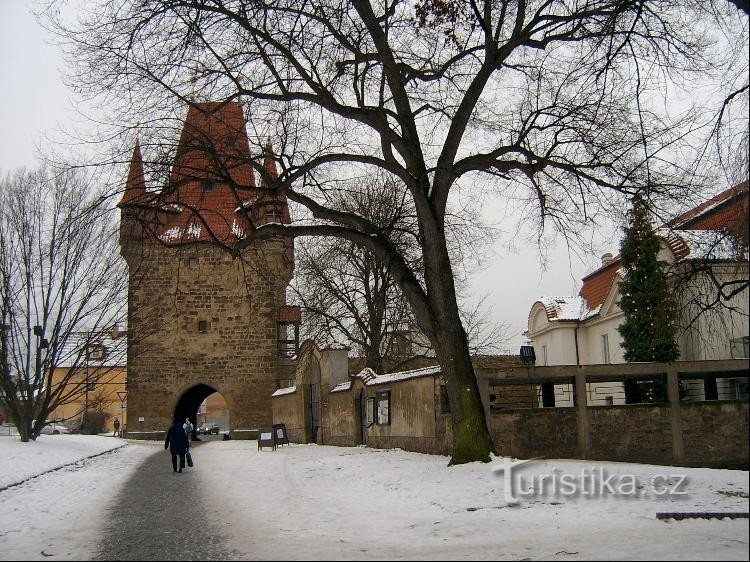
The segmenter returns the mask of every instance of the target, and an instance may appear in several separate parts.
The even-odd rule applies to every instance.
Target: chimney
[[[601,256],[602,266],[608,265],[613,259],[613,255],[610,253],[606,253]]]

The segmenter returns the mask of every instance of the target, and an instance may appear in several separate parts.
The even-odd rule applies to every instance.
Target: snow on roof
[[[101,366],[125,366],[127,361],[127,341],[126,332],[121,330],[114,339],[110,333],[94,334],[87,332],[75,332],[70,335],[61,350],[57,367],[72,367],[84,365],[87,359],[86,352],[88,348],[88,365],[92,367]]]
[[[289,387],[281,388],[275,391],[272,395],[272,397],[292,394],[296,392],[296,386],[291,386]]]
[[[598,314],[601,309],[601,302],[593,308],[588,308],[586,299],[580,296],[559,296],[553,297],[543,296],[537,301],[542,304],[550,322],[583,321],[588,319]]]
[[[333,387],[330,391],[330,393],[341,392],[350,390],[352,386],[352,381],[350,380],[345,382],[337,384],[337,385]]]
[[[367,383],[369,385],[375,385],[395,382],[427,376],[432,376],[440,373],[442,368],[438,365],[429,367],[407,371],[398,372],[379,375],[373,380]]]
[[[665,229],[659,229],[658,233],[667,243],[673,251],[678,259],[721,260],[733,260],[738,258],[737,248],[732,237],[725,232],[714,230],[684,230],[676,232]],[[682,252],[675,248],[675,243],[682,245]]]
[[[167,243],[181,240],[181,241],[193,239],[200,239],[202,231],[202,226],[191,221],[184,228],[177,226],[165,230],[159,237],[162,241]]]
[[[246,235],[245,230],[242,225],[238,222],[236,218],[232,221],[231,229],[231,233],[238,239],[243,239]]]
[[[397,382],[427,376],[433,376],[441,373],[441,367],[438,365],[413,370],[396,372],[379,375],[369,368],[364,369],[352,377],[361,379],[366,386],[370,386]],[[335,386],[330,392],[339,392],[351,389],[352,380]]]

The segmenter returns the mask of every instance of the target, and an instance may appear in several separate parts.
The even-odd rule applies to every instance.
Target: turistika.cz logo
[[[688,482],[687,475],[675,475],[657,474],[645,481],[633,474],[610,474],[605,466],[583,467],[578,473],[567,473],[553,466],[551,473],[541,474],[521,474],[519,467],[541,459],[539,458],[513,461],[509,458],[491,468],[494,473],[504,478],[504,495],[508,504],[518,504],[520,499],[541,498],[601,498],[606,497],[647,498],[683,497],[689,494],[686,490]]]

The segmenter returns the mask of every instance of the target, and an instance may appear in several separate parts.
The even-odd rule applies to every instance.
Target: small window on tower
[[[207,333],[209,328],[209,322],[206,320],[200,320],[198,323],[198,328],[200,333]]]
[[[282,222],[281,211],[275,208],[267,208],[265,211],[265,218],[267,223],[278,223]]]
[[[203,191],[207,193],[215,191],[216,187],[216,182],[207,179],[202,181],[202,187]]]
[[[187,259],[188,267],[192,269],[194,269],[198,267],[198,260],[197,256],[189,256]]]

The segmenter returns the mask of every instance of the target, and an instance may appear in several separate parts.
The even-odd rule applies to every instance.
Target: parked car
[[[220,429],[218,423],[206,423],[199,428],[199,433],[206,435],[213,434],[218,435]]]
[[[66,434],[70,433],[70,429],[61,422],[54,420],[47,420],[44,427],[42,428],[41,433],[51,435]]]

